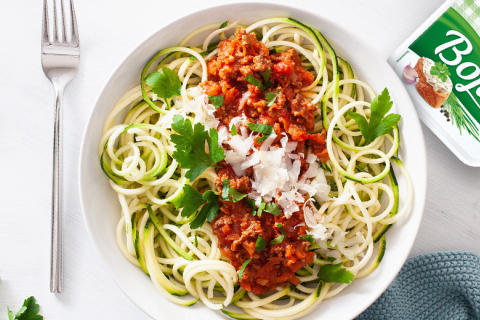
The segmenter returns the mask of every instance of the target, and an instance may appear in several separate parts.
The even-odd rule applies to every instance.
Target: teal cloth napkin
[[[472,252],[453,251],[428,253],[408,259],[396,278],[382,296],[357,318],[357,320],[384,319],[408,319],[463,320],[480,319],[480,257]]]

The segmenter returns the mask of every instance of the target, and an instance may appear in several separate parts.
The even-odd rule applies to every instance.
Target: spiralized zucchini
[[[290,18],[271,18],[247,26],[234,22],[219,30],[221,23],[206,25],[185,36],[178,46],[162,50],[148,62],[141,74],[143,80],[152,66],[167,67],[177,72],[182,83],[181,96],[168,99],[159,99],[144,82],[126,93],[115,105],[105,122],[99,146],[100,165],[110,180],[111,187],[118,195],[121,211],[116,233],[118,246],[128,260],[149,275],[155,287],[167,300],[181,305],[190,306],[200,300],[208,307],[215,310],[223,309],[224,313],[237,319],[297,319],[309,313],[323,300],[339,294],[348,284],[324,283],[316,276],[322,266],[339,262],[357,278],[367,276],[378,266],[385,252],[385,233],[392,224],[407,215],[413,200],[413,185],[407,170],[397,156],[401,134],[396,126],[391,133],[379,137],[367,145],[355,121],[347,116],[348,109],[370,118],[370,102],[377,96],[368,85],[356,77],[349,63],[336,55],[334,50],[320,32]],[[311,214],[328,236],[310,247],[317,254],[314,262],[297,271],[297,275],[301,282],[298,286],[279,287],[269,295],[262,296],[247,292],[239,286],[237,272],[220,253],[217,239],[208,223],[195,230],[190,229],[189,222],[195,217],[183,218],[171,202],[181,194],[183,186],[190,184],[198,190],[217,190],[213,180],[218,176],[213,168],[206,169],[195,181],[189,181],[172,155],[176,148],[170,140],[172,119],[176,113],[187,117],[194,123],[200,121],[208,127],[207,119],[192,108],[192,102],[199,98],[198,83],[207,80],[206,61],[216,53],[216,41],[233,37],[233,33],[239,26],[255,33],[269,49],[279,52],[294,48],[302,59],[302,65],[314,75],[315,81],[301,92],[304,97],[319,107],[315,115],[315,133],[327,128],[327,147],[330,160],[322,164],[327,182],[331,187],[329,201],[316,197]],[[406,183],[406,195],[404,205],[399,209],[399,190],[392,163],[398,168]],[[191,46],[192,39],[204,35],[203,42],[197,47]],[[235,305],[244,312],[224,310],[228,305]],[[379,247],[378,253],[374,257],[374,245]]]

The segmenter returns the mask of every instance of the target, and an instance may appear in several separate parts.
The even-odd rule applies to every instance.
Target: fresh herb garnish
[[[267,89],[266,88],[264,84],[261,81],[254,77],[250,74],[248,74],[245,78],[246,81],[256,86],[261,90],[263,91]]]
[[[313,236],[309,235],[304,235],[306,236],[300,236],[301,239],[312,243],[314,242],[314,240]]]
[[[344,283],[348,284],[354,279],[354,275],[349,271],[342,267],[343,263],[333,264],[325,265],[321,267],[318,273],[318,277],[320,281],[327,282],[340,283]]]
[[[248,264],[251,260],[251,258],[248,259],[243,263],[241,268],[239,272],[239,281],[241,280],[243,273],[244,270]]]
[[[259,236],[258,235],[255,246],[256,252],[260,252],[264,250],[265,249],[267,244],[265,239],[263,237]]]
[[[265,97],[267,102],[267,105],[268,107],[272,106],[278,96],[279,92],[280,94],[280,89],[276,89],[278,90],[275,92],[270,92],[266,93]]]
[[[270,125],[265,124],[247,123],[248,127],[253,131],[270,135],[275,133],[272,126]]]
[[[197,229],[204,225],[205,220],[212,221],[218,213],[219,205],[218,193],[209,189],[203,194],[198,191],[193,187],[187,184],[183,188],[183,193],[177,198],[173,202],[176,209],[183,208],[181,215],[183,217],[190,217],[195,213],[202,204],[204,204],[200,211],[190,223],[191,229]]]
[[[333,262],[337,259],[333,257],[332,257],[328,257],[327,260],[331,262]]]
[[[219,29],[222,29],[226,27],[227,26],[228,26],[229,21],[228,20],[224,22],[220,25]]]
[[[222,191],[221,200],[224,201],[231,201],[235,203],[245,198],[248,195],[238,191],[234,188],[233,187],[229,187],[229,180],[227,179],[223,179],[222,186],[223,184]]]
[[[282,224],[278,223],[277,222],[276,227],[280,229],[283,235],[286,237],[286,234]]]
[[[275,216],[277,216],[283,211],[274,203],[276,202],[271,202],[267,203],[265,208],[264,211],[268,212]]]
[[[264,86],[267,88],[269,88],[274,84],[270,81],[269,80],[271,72],[271,69],[269,69],[265,71],[260,73],[264,80]]]
[[[256,139],[257,143],[259,144],[266,140],[269,136],[270,135],[267,135],[261,134],[261,137],[257,138]]]
[[[369,144],[378,137],[391,132],[393,126],[397,125],[401,117],[399,114],[389,114],[384,118],[385,114],[391,109],[393,103],[390,99],[389,93],[386,87],[378,97],[374,98],[371,104],[371,115],[369,123],[364,116],[352,111],[347,111],[347,114],[356,121],[361,132],[365,139],[365,145]]]
[[[238,134],[237,129],[235,125],[232,125],[231,131],[231,135],[234,136]]]
[[[37,314],[39,313],[40,307],[36,302],[35,298],[32,296],[24,300],[24,302],[22,306],[15,316],[13,312],[7,307],[8,317],[9,320],[43,320],[43,316]]]
[[[450,76],[451,75],[448,69],[448,66],[445,64],[441,62],[435,62],[435,65],[431,67],[430,74],[436,76],[443,82],[447,81],[449,75]]]
[[[228,193],[232,201],[235,203],[241,200],[247,196],[247,194],[241,193],[234,188],[232,187],[230,187]]]
[[[196,212],[199,207],[205,202],[203,195],[190,185],[186,184],[183,188],[183,193],[173,201],[175,208],[178,209],[183,208],[181,215],[183,217],[189,217]]]
[[[257,215],[259,217],[263,216],[262,215],[262,213],[265,208],[266,204],[262,196],[261,198],[261,202],[259,208],[258,206]]]
[[[195,235],[194,240],[194,246],[198,248],[198,242],[197,235]]]
[[[229,180],[227,179],[223,179],[223,186],[222,190],[221,199],[223,201],[229,201]]]
[[[255,200],[253,199],[244,199],[244,200],[250,207],[252,211],[251,210],[251,215],[254,216],[256,215],[256,209]]]
[[[150,86],[152,86],[152,92],[158,96],[164,99],[168,107],[171,108],[167,99],[177,96],[181,96],[181,83],[178,74],[172,70],[166,67],[162,67],[162,72],[156,71],[150,74],[145,77],[145,83]]]
[[[268,138],[269,135],[274,133],[273,127],[270,125],[265,124],[247,123],[248,127],[253,131],[261,133],[261,137],[256,138],[257,142],[257,143],[261,143]]]
[[[197,122],[193,128],[190,119],[185,119],[179,115],[175,115],[173,120],[172,127],[178,134],[171,134],[171,141],[175,144],[176,150],[172,153],[173,158],[177,160],[181,169],[189,169],[184,176],[192,181],[196,179],[201,173],[211,166],[225,158],[224,149],[218,146],[218,132],[212,128],[208,133],[205,129],[204,125]],[[205,143],[207,142],[209,146],[209,156],[205,151]]]
[[[190,229],[197,229],[202,227],[206,219],[209,223],[215,218],[218,213],[219,207],[219,199],[217,195],[212,191],[203,193],[203,197],[207,202],[200,211],[190,223]]]
[[[223,95],[218,95],[214,96],[208,96],[209,101],[214,105],[215,109],[217,109],[221,106],[223,105],[224,99]]]
[[[282,242],[285,237],[286,236],[282,235],[280,236],[279,236],[269,242],[270,245],[274,245],[279,244]]]

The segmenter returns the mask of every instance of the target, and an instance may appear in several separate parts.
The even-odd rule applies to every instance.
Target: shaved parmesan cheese
[[[262,144],[260,148],[260,150],[265,151],[269,150],[269,149],[273,142],[277,137],[277,135],[275,134],[270,134],[267,138]]]
[[[286,153],[289,153],[293,152],[297,147],[298,143],[299,142],[294,141],[286,143],[285,150]]]
[[[341,195],[332,203],[335,205],[343,205],[347,204],[348,200],[351,198],[352,194],[349,189],[345,189]]]
[[[229,130],[232,130],[232,126],[235,125],[236,127],[240,127],[240,125],[243,125],[246,119],[246,117],[243,113],[241,116],[239,116],[232,118],[229,124]]]
[[[329,236],[327,229],[324,225],[322,220],[320,220],[320,224],[317,220],[310,206],[306,204],[305,206],[304,204],[304,215],[305,221],[309,229],[307,230],[307,234],[312,235],[312,237],[318,241],[318,240],[322,241],[326,240]]]
[[[307,156],[306,162],[310,164],[315,163],[313,162],[317,161],[317,157],[313,154],[311,154]]]
[[[242,97],[239,103],[240,109],[243,109],[244,105],[249,97],[250,97],[251,94],[250,91],[247,91],[242,94]]]

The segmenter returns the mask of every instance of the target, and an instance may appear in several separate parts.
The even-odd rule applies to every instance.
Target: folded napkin
[[[474,253],[459,251],[429,253],[408,259],[396,278],[382,296],[360,315],[355,319],[359,320],[382,319],[408,319],[463,320],[480,319],[480,257]]]

